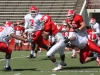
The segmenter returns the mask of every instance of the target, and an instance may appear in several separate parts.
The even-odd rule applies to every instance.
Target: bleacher
[[[0,0],[0,24],[2,24],[6,21],[8,21],[6,20],[14,22],[19,21],[24,19],[24,15],[28,13],[29,11],[29,7],[33,5],[37,6],[39,8],[40,12],[40,13],[44,14],[48,14],[52,16],[53,21],[58,22],[56,23],[61,24],[62,22],[66,17],[66,11],[70,9],[75,9],[76,3],[77,5],[77,0]]]
[[[100,0],[87,0],[86,7],[88,9],[100,9]]]

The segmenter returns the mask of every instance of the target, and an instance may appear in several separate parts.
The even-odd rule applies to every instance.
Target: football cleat
[[[67,66],[67,64],[65,63],[60,63],[61,66]]]
[[[60,65],[51,70],[53,71],[57,71],[62,69],[62,66]]]
[[[98,65],[99,67],[100,65],[100,59],[96,59],[96,61]]]
[[[74,55],[72,55],[71,58],[76,58],[76,54]]]
[[[43,51],[39,50],[39,54],[40,53]]]
[[[12,71],[13,70],[9,65],[8,67],[4,66],[4,69],[8,71]]]
[[[34,55],[33,54],[29,54],[31,55],[27,56],[27,58],[34,58]]]
[[[32,54],[30,54],[30,55],[26,57],[28,58],[36,58],[36,53]]]

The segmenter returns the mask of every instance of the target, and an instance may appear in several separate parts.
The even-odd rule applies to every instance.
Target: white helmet
[[[62,23],[65,27],[66,26],[68,25],[65,19],[64,21],[63,19]]]
[[[94,25],[96,23],[96,19],[95,18],[91,18],[90,23],[90,25]]]

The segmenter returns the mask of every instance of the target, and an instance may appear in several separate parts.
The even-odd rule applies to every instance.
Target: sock
[[[94,52],[93,55],[94,53],[94,57],[97,57],[98,55],[99,54]]]
[[[57,66],[61,65],[56,61],[55,64]]]
[[[31,50],[31,54],[35,53],[33,52],[35,51]]]
[[[75,55],[76,53],[76,52],[73,48],[73,52],[72,50],[73,54],[71,55]]]
[[[6,66],[7,68],[10,64],[10,59],[6,59]]]
[[[39,47],[40,51],[42,51],[41,47],[40,49]]]
[[[63,64],[66,62],[62,61],[60,62]]]

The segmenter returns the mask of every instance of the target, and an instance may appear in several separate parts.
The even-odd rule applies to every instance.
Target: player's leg
[[[42,48],[39,48],[39,52],[41,53],[42,52]]]
[[[29,51],[30,45],[29,41],[26,49],[26,51]]]
[[[24,50],[22,48],[23,43],[22,45],[22,41],[20,41],[19,44],[20,50]]]
[[[10,62],[12,50],[4,43],[2,43],[4,42],[0,43],[0,51],[6,53],[5,56],[6,62],[4,68],[6,70],[12,70],[10,66]]]
[[[85,49],[81,50],[80,51],[80,62],[83,63],[81,64],[86,63],[96,60],[96,57],[88,57],[90,53],[90,49],[88,45],[86,45]]]
[[[61,67],[60,63],[58,63],[58,62],[54,56],[53,55],[58,52],[60,53],[62,49],[62,42],[58,42],[60,43],[57,43],[51,47],[49,51],[47,53],[48,58],[54,63],[55,63],[56,67],[52,70],[58,70],[62,69],[62,65]],[[61,61],[65,62],[64,61],[65,56],[61,58]],[[63,56],[64,55],[63,52],[59,55]]]
[[[26,57],[28,58],[34,58],[34,50],[36,45],[35,42],[31,42],[31,49],[32,49],[29,56]]]
[[[73,48],[71,58],[76,58],[76,50],[74,49]]]

